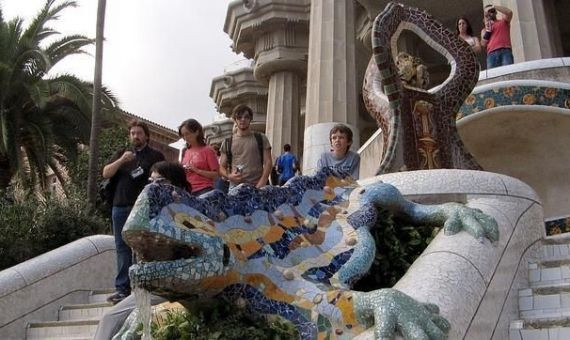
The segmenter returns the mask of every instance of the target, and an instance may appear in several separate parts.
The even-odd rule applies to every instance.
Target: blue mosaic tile
[[[547,87],[531,86],[511,86],[507,87],[491,89],[481,93],[469,95],[459,110],[456,119],[460,119],[469,115],[475,113],[491,108],[509,105],[537,105],[557,107],[570,109],[570,89],[564,89]]]

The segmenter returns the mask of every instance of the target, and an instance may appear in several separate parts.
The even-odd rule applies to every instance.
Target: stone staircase
[[[80,340],[93,339],[100,319],[104,312],[112,307],[111,303],[106,302],[106,298],[114,292],[114,289],[93,291],[86,296],[86,304],[65,305],[60,307],[57,316],[57,321],[35,322],[29,323],[26,329],[26,340],[34,339],[53,340],[59,339],[70,340]]]
[[[542,241],[539,258],[536,263],[529,263],[528,271],[530,287],[519,290],[519,320],[511,322],[509,333],[510,340],[570,340],[570,235],[560,235],[552,237],[548,237]]]

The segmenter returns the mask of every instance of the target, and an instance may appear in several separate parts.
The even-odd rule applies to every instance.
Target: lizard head
[[[140,195],[123,229],[122,235],[125,241],[132,249],[138,262],[130,268],[129,273],[132,285],[143,288],[156,294],[170,299],[185,298],[196,296],[205,297],[219,293],[201,285],[206,276],[221,276],[228,271],[233,263],[233,258],[223,240],[216,234],[213,221],[195,209],[202,203],[187,193],[167,184],[149,184]]]

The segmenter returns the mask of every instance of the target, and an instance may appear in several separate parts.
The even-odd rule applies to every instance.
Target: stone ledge
[[[42,279],[80,263],[89,258],[100,254],[115,249],[114,240],[113,236],[103,235],[95,235],[80,239],[34,258],[7,269],[0,272],[0,298],[1,298],[27,286],[32,285]]]
[[[541,69],[561,67],[566,67],[570,66],[570,57],[560,58],[542,59],[524,62],[485,70],[481,71],[479,77],[479,81],[486,80],[510,74]]]

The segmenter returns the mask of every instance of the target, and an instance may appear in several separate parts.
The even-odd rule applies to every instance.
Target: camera
[[[135,179],[142,175],[144,172],[143,168],[140,166],[138,166],[138,167],[131,171],[130,174],[131,178],[134,179]]]

